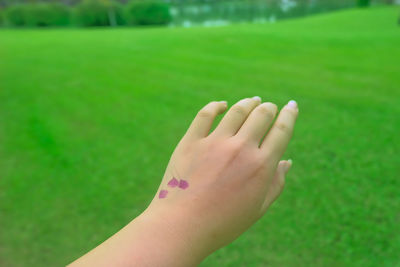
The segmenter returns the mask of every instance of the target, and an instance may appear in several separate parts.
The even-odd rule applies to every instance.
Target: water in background
[[[217,26],[226,25],[231,23],[250,22],[260,23],[273,22],[280,19],[303,16],[318,13],[353,7],[356,7],[356,0],[190,0],[171,0],[171,12],[173,16],[173,21],[172,26],[181,26],[188,27],[196,25],[211,26]],[[375,1],[376,4],[384,1]]]

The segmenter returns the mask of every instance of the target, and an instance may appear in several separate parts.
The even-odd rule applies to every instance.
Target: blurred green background
[[[24,25],[23,30],[7,22],[0,32],[0,266],[61,266],[70,262],[100,243],[142,212],[156,191],[171,153],[199,109],[211,100],[227,100],[230,105],[242,98],[257,95],[282,107],[291,98],[299,103],[300,113],[294,137],[285,156],[294,160],[284,193],[264,217],[234,243],[210,256],[201,266],[400,266],[400,101],[400,33],[398,7],[374,5],[368,8],[359,8],[352,2],[345,8],[327,8],[315,15],[304,17],[308,12],[290,15],[280,7],[283,16],[276,15],[277,22],[266,15],[264,21],[255,21],[253,15],[236,21],[217,17],[189,20],[171,11],[176,3],[166,3],[171,20],[163,25],[176,27],[108,27],[78,28],[79,24],[47,29],[25,28],[45,25]],[[2,1],[3,11],[13,6],[8,1]],[[80,4],[72,1],[65,6],[73,8]],[[229,21],[229,25],[222,27],[200,27],[220,25]],[[324,1],[308,1],[321,6]],[[295,19],[281,20],[289,17],[300,17]]]

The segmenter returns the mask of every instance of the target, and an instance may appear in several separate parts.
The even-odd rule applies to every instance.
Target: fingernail
[[[287,105],[292,108],[297,109],[298,106],[296,101],[294,100],[290,100]]]
[[[227,101],[218,101],[221,103],[227,104]]]
[[[255,96],[252,98],[258,101],[261,102],[261,97],[257,96]]]
[[[286,162],[288,162],[285,166],[285,173],[287,173],[290,169],[292,165],[293,162],[292,159],[290,159]]]

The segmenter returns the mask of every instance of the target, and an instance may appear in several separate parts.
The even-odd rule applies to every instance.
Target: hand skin
[[[210,103],[200,110],[182,139],[174,151],[157,192],[147,209],[116,234],[84,256],[74,262],[69,266],[175,266],[195,266],[214,251],[232,242],[260,218],[282,192],[285,180],[285,175],[291,167],[292,161],[280,161],[291,138],[298,113],[297,102],[291,101],[282,108],[276,120],[277,106],[272,103],[262,103],[259,97],[242,99],[230,108],[214,131],[209,133],[216,116],[227,110],[227,104],[223,101]],[[172,188],[166,184],[173,178],[188,180],[189,187],[185,189],[177,187]],[[166,198],[159,198],[159,190],[169,190]]]

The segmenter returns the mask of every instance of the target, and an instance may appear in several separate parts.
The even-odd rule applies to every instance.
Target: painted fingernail
[[[165,198],[167,197],[168,191],[169,190],[161,190],[159,193],[159,197],[160,199]]]
[[[179,186],[178,187],[182,189],[187,189],[185,188],[189,187],[189,185],[187,181],[182,179],[179,181]]]
[[[168,183],[167,185],[170,187],[174,187],[178,186],[179,182],[174,176]]]
[[[257,96],[255,96],[252,98],[258,101],[261,102],[261,97]]]
[[[297,109],[298,106],[296,101],[294,100],[290,100],[287,105],[292,108]]]

